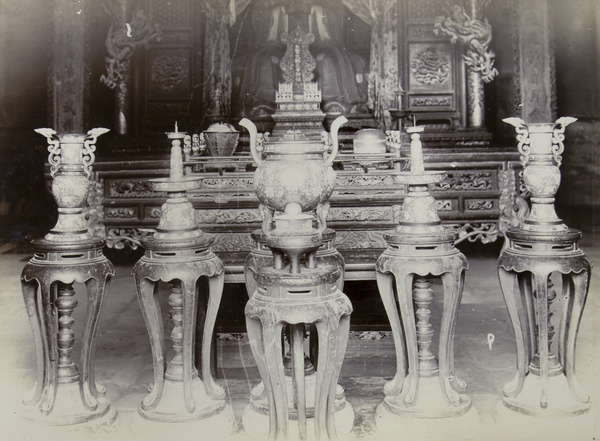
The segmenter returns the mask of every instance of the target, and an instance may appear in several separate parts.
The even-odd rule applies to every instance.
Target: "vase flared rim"
[[[74,143],[82,143],[89,136],[86,134],[74,134],[66,133],[64,134],[58,134],[56,135],[60,142],[63,143],[73,142]]]
[[[558,125],[557,123],[526,123],[525,125],[530,133],[534,132],[535,133],[552,133],[554,130]]]

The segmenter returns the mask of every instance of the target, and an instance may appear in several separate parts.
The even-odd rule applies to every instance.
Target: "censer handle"
[[[339,146],[338,139],[338,133],[339,127],[348,121],[346,117],[340,116],[334,120],[331,125],[330,131],[331,135],[332,146],[332,150],[330,154],[326,159],[326,161],[329,165],[333,162],[337,154]]]
[[[239,123],[240,126],[244,127],[248,130],[250,137],[250,148],[251,154],[257,165],[260,165],[263,161],[260,154],[257,150],[256,146],[257,142],[257,129],[255,124],[250,120],[244,117]]]

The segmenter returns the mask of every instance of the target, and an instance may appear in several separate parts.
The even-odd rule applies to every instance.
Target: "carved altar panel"
[[[496,240],[508,227],[517,225],[527,209],[526,194],[521,181],[518,154],[514,149],[497,149],[489,147],[484,151],[474,153],[470,147],[425,153],[426,169],[446,172],[446,180],[429,186],[440,220],[460,232],[459,240],[490,242]],[[329,200],[328,225],[337,232],[336,244],[343,250],[384,248],[383,233],[396,227],[407,187],[398,184],[394,178],[396,173],[394,163],[364,169],[364,163],[350,155],[341,154],[335,164],[344,166],[337,172],[335,189]],[[250,232],[260,227],[261,221],[253,185],[253,171],[246,171],[253,161],[250,156],[232,157],[230,166],[218,171],[207,171],[206,167],[214,158],[200,156],[185,162],[187,173],[202,177],[201,188],[189,191],[188,196],[196,211],[196,217],[203,231],[216,234],[215,249],[224,252],[250,252]],[[109,247],[135,246],[139,239],[157,226],[166,194],[151,191],[149,179],[168,175],[168,161],[96,162],[95,167],[104,186],[104,197],[97,200],[103,205],[103,220]],[[228,158],[220,158],[224,164]]]
[[[410,67],[408,83],[408,109],[416,111],[424,111],[439,110],[452,112],[456,110],[456,99],[455,92],[456,84],[452,48],[447,43],[409,43],[409,53]]]
[[[400,109],[415,116],[416,123],[439,129],[459,129],[465,127],[465,108],[464,91],[465,74],[461,57],[461,48],[451,43],[449,39],[434,32],[435,19],[444,14],[446,3],[441,0],[413,1],[406,0],[401,3],[405,13],[400,15],[405,18],[399,33],[401,77],[401,83],[404,93]]]
[[[190,0],[173,0],[166,2],[159,0],[145,0],[145,7],[155,23],[161,31],[160,39],[152,40],[138,58],[136,66],[137,70],[137,101],[138,123],[145,133],[172,129],[174,121],[178,121],[180,127],[187,131],[194,111],[201,107],[202,97],[201,91],[196,86],[201,83],[202,66],[199,55],[202,51],[202,23],[197,2]]]

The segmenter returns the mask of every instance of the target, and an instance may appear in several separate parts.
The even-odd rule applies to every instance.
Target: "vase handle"
[[[348,121],[346,117],[342,115],[338,117],[332,122],[330,130],[331,136],[332,146],[332,150],[330,154],[326,159],[326,163],[331,164],[334,160],[338,152],[339,147],[338,136],[338,131],[341,125],[342,125]]]
[[[239,121],[239,125],[247,129],[249,133],[250,137],[250,148],[251,154],[256,163],[260,166],[263,161],[260,154],[257,150],[257,129],[255,124],[251,120],[244,118]]]

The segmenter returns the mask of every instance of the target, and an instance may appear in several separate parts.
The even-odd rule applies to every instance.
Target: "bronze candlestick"
[[[132,428],[146,439],[162,439],[177,434],[209,430],[213,437],[225,436],[233,430],[233,415],[230,407],[225,401],[225,391],[216,382],[211,371],[210,358],[213,332],[224,284],[224,265],[211,249],[213,237],[201,231],[196,220],[194,208],[187,198],[187,191],[201,187],[200,178],[184,177],[181,142],[186,134],[177,131],[166,134],[172,140],[170,174],[168,178],[152,180],[153,190],[167,192],[167,199],[161,209],[161,217],[155,234],[142,240],[146,253],[133,267],[133,274],[142,311],[150,337],[153,358],[154,380],[152,390],[140,404]],[[159,281],[168,282],[172,288],[169,300],[173,325],[171,336],[174,355],[165,365],[164,334],[160,307],[156,292]],[[194,343],[198,310],[203,312],[204,322],[200,324],[202,344],[201,360],[195,364]],[[200,365],[201,379],[195,365]]]
[[[424,167],[422,147],[419,134],[424,127],[412,127],[405,130],[411,135],[411,172],[401,172],[396,176],[397,182],[408,185],[408,194],[403,203],[399,224],[393,232],[384,235],[388,247],[379,258],[376,265],[378,287],[392,330],[396,352],[397,370],[395,377],[384,386],[385,399],[377,408],[376,418],[378,430],[391,433],[397,431],[428,427],[434,432],[440,426],[439,438],[457,435],[448,420],[460,417],[462,424],[461,437],[478,419],[471,407],[471,400],[465,393],[466,385],[454,372],[454,342],[455,328],[463,287],[465,270],[469,267],[466,258],[454,245],[456,233],[443,226],[435,208],[435,201],[428,191],[428,184],[442,181],[446,175],[442,172],[426,171]],[[443,307],[439,337],[439,359],[435,356],[432,346],[434,331],[429,307],[434,298],[429,277],[440,277],[443,285]]]

